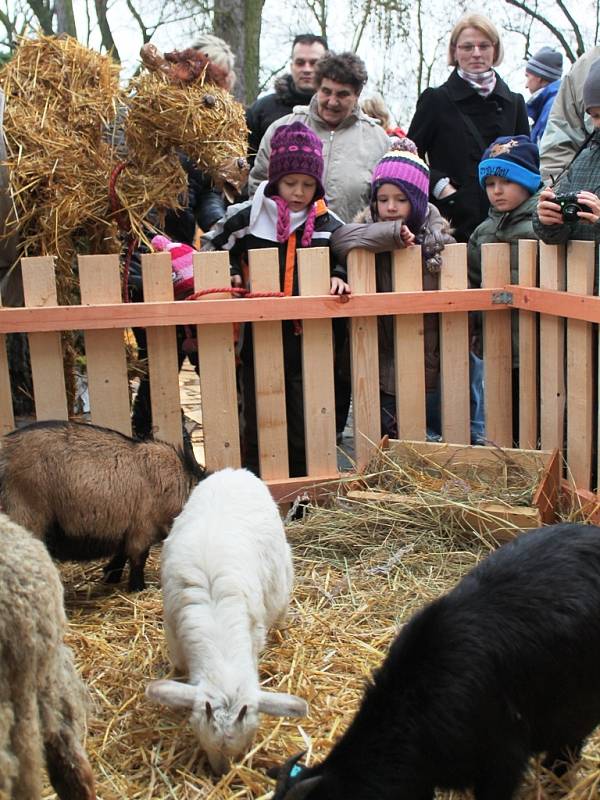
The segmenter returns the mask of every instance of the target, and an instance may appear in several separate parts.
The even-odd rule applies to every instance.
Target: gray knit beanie
[[[583,92],[584,106],[586,111],[592,107],[600,107],[600,58],[592,63],[583,86]]]
[[[561,53],[546,45],[539,50],[528,60],[525,71],[549,81],[552,82],[561,78],[562,74],[563,57]]]

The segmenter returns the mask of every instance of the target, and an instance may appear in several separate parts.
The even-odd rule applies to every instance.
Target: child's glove
[[[159,251],[170,252],[172,263],[172,277],[174,289],[174,296],[176,300],[181,300],[193,292],[194,288],[193,261],[193,254],[197,251],[192,247],[184,243],[173,242],[166,236],[158,234],[154,236],[151,241],[152,246],[155,251]]]

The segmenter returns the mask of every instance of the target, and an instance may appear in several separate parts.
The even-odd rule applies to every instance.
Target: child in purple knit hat
[[[332,246],[336,256],[344,259],[352,248],[363,248],[376,253],[376,283],[378,292],[392,291],[391,251],[416,244],[422,245],[422,262],[423,290],[437,289],[439,272],[442,264],[441,254],[445,245],[454,242],[449,224],[428,201],[429,187],[429,170],[427,165],[418,155],[416,145],[409,138],[400,138],[375,166],[372,176],[370,205],[357,216],[354,223],[346,225],[334,232]],[[397,439],[398,433],[396,403],[393,317],[380,317],[378,322],[381,423],[381,433]],[[427,314],[424,319],[426,411],[427,433],[428,439],[439,439],[441,434],[439,383],[440,363],[438,317],[434,314]]]
[[[232,286],[240,287],[245,283],[249,250],[260,248],[278,248],[281,291],[287,295],[298,295],[297,249],[311,247],[329,247],[333,231],[344,223],[328,209],[324,199],[322,142],[313,131],[300,122],[279,125],[272,136],[268,180],[260,184],[252,199],[229,207],[226,213],[202,239],[203,250],[227,250],[230,256]],[[290,477],[306,475],[302,378],[301,331],[298,323],[290,320],[282,323],[283,333],[289,464]],[[252,336],[252,325],[245,325],[241,350],[244,416],[242,428],[243,432],[244,466],[259,474]],[[330,250],[330,294],[339,295],[349,293],[344,259],[335,259]]]

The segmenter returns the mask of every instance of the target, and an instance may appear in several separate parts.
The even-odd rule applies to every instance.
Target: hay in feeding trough
[[[221,779],[212,778],[183,715],[148,703],[143,694],[147,681],[171,674],[163,633],[158,570],[159,548],[154,548],[146,570],[149,589],[135,596],[99,584],[101,566],[66,565],[62,568],[70,627],[69,642],[75,651],[77,663],[95,698],[95,711],[90,724],[87,745],[100,799],[195,800],[267,800],[274,784],[264,775],[267,768],[304,749],[309,763],[325,757],[358,708],[366,676],[380,664],[399,626],[426,602],[447,591],[492,548],[490,543],[428,526],[423,519],[416,528],[404,528],[390,508],[355,501],[351,509],[335,506],[312,509],[304,521],[288,525],[288,536],[294,552],[296,583],[288,628],[281,633],[272,633],[259,670],[265,687],[289,691],[307,698],[311,708],[310,718],[297,720],[263,717],[252,752]],[[574,776],[559,781],[534,764],[517,800],[597,800],[600,783],[600,731],[590,741]],[[460,793],[439,794],[445,800],[460,800]]]

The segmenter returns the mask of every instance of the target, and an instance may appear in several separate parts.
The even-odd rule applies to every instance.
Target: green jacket
[[[472,288],[479,288],[481,284],[481,245],[487,243],[511,243],[511,283],[518,283],[517,243],[519,239],[538,239],[533,224],[533,214],[537,206],[539,195],[539,191],[509,213],[501,213],[492,207],[489,211],[488,216],[475,230],[468,241],[468,263],[469,283]]]
[[[556,194],[573,193],[583,190],[589,191],[600,196],[600,131],[596,131],[589,144],[575,159],[566,173],[553,188]],[[565,223],[556,225],[545,225],[541,223],[536,213],[534,217],[534,229],[539,239],[548,244],[561,244],[569,240],[591,240],[600,241],[600,223],[591,224],[586,222]]]

